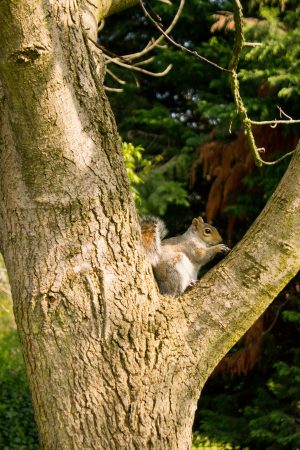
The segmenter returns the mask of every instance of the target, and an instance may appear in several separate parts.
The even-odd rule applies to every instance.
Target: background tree
[[[32,16],[25,3],[21,13],[4,1],[0,13],[6,17],[8,9],[15,22],[3,28],[4,54],[1,66],[3,122],[2,164],[6,163],[2,185],[1,219],[3,223],[1,240],[15,299],[16,316],[25,352],[43,446],[47,448],[81,448],[83,439],[86,446],[111,447],[184,447],[188,444],[194,408],[199,389],[218,360],[258,315],[297,269],[299,263],[296,207],[299,184],[296,155],[290,170],[294,185],[292,189],[287,177],[273,199],[272,207],[268,209],[237,251],[215,270],[203,278],[195,290],[180,299],[170,302],[157,296],[149,269],[139,252],[138,227],[121,160],[119,146],[108,108],[96,78],[91,48],[82,32],[76,3],[65,10],[55,3],[55,17],[51,7]],[[36,26],[26,29],[21,21],[30,18]],[[258,277],[268,282],[268,293],[263,283],[254,284]],[[254,241],[260,242],[261,251],[253,250]],[[16,179],[13,191],[7,182]],[[287,221],[290,227],[288,244],[286,233]],[[59,98],[63,94],[65,100],[63,109]],[[274,243],[274,234],[282,252]],[[94,78],[84,76],[92,71]],[[28,104],[33,115],[27,115]],[[284,214],[282,203],[288,206]],[[14,168],[14,178],[9,169]]]

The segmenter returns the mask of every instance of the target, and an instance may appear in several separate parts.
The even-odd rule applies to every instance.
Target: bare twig
[[[148,53],[158,46],[159,43],[163,40],[164,36],[162,34],[158,39],[150,41],[145,47],[144,49],[139,52],[127,55],[124,55],[123,58],[131,60],[141,57]],[[185,0],[181,0],[177,11],[171,23],[167,29],[166,29],[165,33],[169,34],[177,23],[183,9],[185,2]]]
[[[116,92],[122,92],[125,91],[121,88],[112,88],[104,85],[104,89],[105,91]]]
[[[256,42],[244,42],[244,46],[247,47],[256,47],[264,45],[262,44],[264,43]]]
[[[293,120],[292,117],[291,117],[284,112],[281,107],[277,105],[278,111],[279,109],[280,117],[281,117],[283,116],[288,118],[289,120]]]
[[[98,43],[89,37],[88,36],[88,40],[94,44],[98,49],[102,51],[105,56],[109,55],[110,56],[113,58],[122,59],[122,57],[120,57],[104,47],[104,46]],[[123,61],[126,62],[126,60]]]
[[[139,72],[155,77],[162,77],[166,75],[171,69],[173,64],[169,64],[165,70],[161,72],[152,72],[142,68],[135,65],[130,64],[130,62],[126,61],[127,62],[122,62],[122,58],[115,55],[96,42],[90,38],[88,38],[95,46],[104,52],[106,52],[111,55],[114,55],[111,57],[106,54],[104,54],[104,56],[106,60],[106,64],[112,62],[115,64],[120,66],[134,71]]]
[[[253,125],[275,125],[277,126],[279,124],[295,124],[300,123],[300,121],[299,119],[295,120],[294,119],[284,120],[280,120],[274,119],[276,120],[264,121],[256,121],[250,120],[250,123]]]
[[[152,72],[142,68],[135,65],[131,65],[130,63],[125,63],[118,60],[107,57],[106,58],[107,62],[111,62],[115,63],[115,64],[128,69],[146,74],[155,77],[162,77],[166,75],[171,69],[173,64],[169,64],[165,70],[161,72]]]
[[[224,72],[231,72],[231,70],[230,69],[226,69],[211,61],[201,55],[196,51],[192,51],[173,40],[162,28],[148,12],[145,7],[144,4],[143,0],[139,0],[142,8],[145,15],[154,25],[160,32],[171,44],[185,52],[194,56],[195,56],[203,61],[204,61],[210,65]]]
[[[98,27],[98,33],[104,29],[105,24],[105,20],[103,19],[99,22]]]
[[[134,66],[136,66],[145,65],[150,63],[155,60],[155,57],[153,56],[145,60],[135,63]]]
[[[109,69],[107,67],[106,71],[110,76],[120,84],[124,85],[125,84],[127,83],[123,80],[122,80]]]
[[[280,313],[282,310],[286,305],[287,301],[285,301],[285,302],[278,306],[275,316],[272,322],[266,330],[264,330],[263,335],[263,336],[269,333],[273,328],[277,321],[279,317]]]

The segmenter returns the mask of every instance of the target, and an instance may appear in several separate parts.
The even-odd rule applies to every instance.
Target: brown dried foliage
[[[220,11],[213,15],[214,22],[210,30],[213,33],[220,31],[225,30],[225,32],[234,30],[235,29],[235,25],[232,12],[224,11]],[[246,26],[251,26],[259,24],[259,25],[267,27],[269,23],[265,20],[261,20],[256,18],[248,17],[250,18],[245,18],[244,21]]]
[[[212,180],[206,207],[206,219],[209,223],[213,221],[217,215],[223,213],[225,208],[236,203],[237,196],[241,190],[246,190],[243,186],[243,181],[244,177],[255,169],[253,158],[249,148],[246,136],[241,130],[236,136],[236,139],[226,143],[216,140],[213,132],[209,135],[209,140],[200,146],[197,153],[197,157],[193,164],[191,171],[190,180],[191,187],[195,186],[199,166],[201,166],[203,171],[203,176],[208,180]],[[270,126],[256,126],[253,130],[257,146],[265,148],[264,159],[268,160],[272,159],[272,155],[281,154],[295,147],[297,142],[297,135],[284,136],[282,127],[271,128]],[[236,217],[233,216],[228,218],[227,229],[227,241],[231,245],[233,235],[234,227],[237,221]]]

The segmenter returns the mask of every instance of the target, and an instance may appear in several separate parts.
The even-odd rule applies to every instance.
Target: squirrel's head
[[[223,240],[216,228],[211,225],[204,222],[203,218],[199,216],[198,218],[194,218],[192,222],[192,226],[191,227],[194,233],[196,233],[200,238],[203,241],[209,246],[211,245],[215,245],[221,243]]]

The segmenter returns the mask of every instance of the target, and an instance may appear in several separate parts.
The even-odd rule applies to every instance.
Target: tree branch
[[[134,53],[132,54],[124,55],[123,58],[132,61],[132,60],[143,56],[151,51],[158,46],[160,42],[164,39],[164,35],[162,34],[161,33],[160,37],[155,40],[148,42],[148,43],[144,48],[144,49],[139,52]],[[168,34],[170,33],[178,21],[184,6],[185,2],[185,0],[181,0],[177,11],[171,23],[167,29],[166,29],[165,33]]]
[[[274,119],[276,120],[264,121],[258,121],[250,120],[250,123],[253,125],[271,125],[276,126],[279,124],[295,124],[300,123],[300,121],[299,119],[293,120],[295,119],[284,120],[280,120]]]
[[[99,9],[98,12],[98,21],[99,21],[113,14],[118,13],[122,11],[138,4],[138,0],[102,0],[100,1],[98,0]]]
[[[145,15],[154,25],[167,40],[174,46],[180,49],[186,53],[193,55],[210,65],[224,72],[230,72],[230,70],[222,67],[212,61],[209,60],[201,55],[195,50],[193,51],[183,46],[175,41],[169,36],[167,32],[163,30],[163,29],[150,14],[145,7],[143,0],[139,0],[140,4]]]
[[[149,75],[153,77],[162,77],[166,75],[171,69],[173,64],[169,64],[162,72],[153,72],[142,68],[135,65],[124,63],[118,60],[112,59],[108,57],[106,57],[107,62],[111,62],[115,63],[115,64],[133,71],[140,72]]]
[[[137,4],[139,0],[83,0],[80,5],[82,13],[82,17],[83,23],[85,30],[90,38],[96,39],[98,30],[98,23],[107,17],[111,15],[133,6]]]
[[[268,165],[273,165],[291,155],[294,152],[289,152],[285,154],[280,158],[274,161],[265,161],[261,158],[260,153],[264,152],[265,148],[258,148],[255,141],[252,128],[252,124],[262,125],[267,123],[275,126],[279,123],[285,123],[289,124],[293,123],[297,123],[300,121],[294,121],[290,120],[286,121],[274,121],[260,122],[252,121],[248,116],[247,110],[240,93],[240,88],[237,73],[237,68],[241,53],[244,46],[249,46],[250,42],[245,42],[243,30],[243,11],[242,6],[239,0],[233,0],[235,30],[235,42],[231,60],[229,65],[231,90],[233,95],[237,113],[241,119],[243,128],[247,137],[249,146],[254,158],[255,163],[257,166]],[[254,44],[258,46],[258,43]]]
[[[185,294],[178,300],[184,311],[189,327],[187,334],[187,338],[193,350],[198,354],[199,362],[207,361],[207,375],[232,346],[261,314],[292,277],[300,270],[300,218],[299,209],[300,187],[300,140],[289,167],[279,185],[266,206],[240,243],[232,251],[218,266],[210,271],[196,284],[195,288]]]

